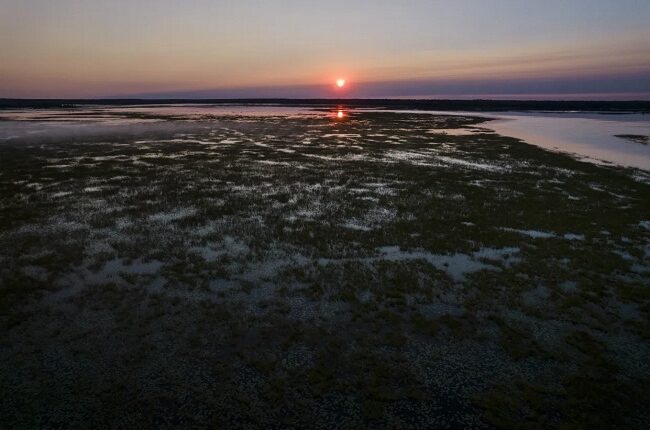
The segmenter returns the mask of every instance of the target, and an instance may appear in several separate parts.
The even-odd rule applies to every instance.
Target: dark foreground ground
[[[181,117],[154,123],[109,125],[16,137],[0,142],[0,424],[2,428],[392,428],[648,428],[650,396],[650,186],[641,172],[588,164],[491,133],[477,118],[354,112],[340,121],[331,117],[217,117],[193,122]]]

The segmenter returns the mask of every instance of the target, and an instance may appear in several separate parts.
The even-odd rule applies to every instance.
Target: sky
[[[0,97],[53,98],[146,97],[236,98],[241,97],[340,98],[351,97],[388,98],[465,98],[650,99],[650,0],[332,0],[326,1],[304,0],[0,0]],[[346,78],[346,86],[339,90],[334,84],[337,78]]]

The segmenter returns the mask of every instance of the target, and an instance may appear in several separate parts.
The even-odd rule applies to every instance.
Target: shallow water
[[[531,380],[543,399],[539,410],[558,411],[567,402],[579,413],[598,411],[598,401],[580,394],[614,386],[622,403],[642,396],[650,353],[644,341],[650,248],[650,185],[635,179],[639,172],[602,168],[497,135],[475,118],[434,115],[359,113],[336,109],[313,110],[311,115],[294,115],[295,109],[274,106],[272,116],[178,114],[187,107],[147,107],[126,116],[120,108],[86,108],[21,114],[41,116],[34,120],[0,121],[0,132],[21,134],[0,142],[0,328],[0,386],[13,389],[0,406],[6,428],[33,428],[38,423],[68,422],[73,427],[121,426],[150,428],[165,422],[195,423],[224,416],[223,427],[290,425],[301,429],[323,421],[323,427],[368,427],[380,421],[364,422],[368,400],[386,423],[427,429],[433,421],[454,428],[486,428],[479,419],[513,405],[493,399],[526,398]],[[620,417],[645,417],[645,403],[620,413]],[[162,415],[131,418],[145,408],[170,412]],[[233,107],[250,114],[255,108]]]
[[[319,115],[313,108],[276,105],[236,104],[221,104],[217,105],[203,104],[166,104],[160,105],[106,106],[100,105],[94,106],[90,105],[79,108],[35,109],[20,109],[0,110],[0,120],[29,121],[84,122],[82,121],[127,123],[135,121],[139,122],[150,120],[146,117],[155,116],[162,120],[169,118],[194,119],[198,120],[215,116],[281,116],[304,115]]]
[[[385,112],[410,113],[482,117],[495,119],[480,126],[491,129],[501,135],[514,137],[549,150],[571,153],[581,159],[600,164],[614,164],[646,170],[650,170],[650,145],[645,145],[617,137],[616,135],[635,135],[650,136],[650,114],[620,114],[577,112],[484,112],[401,110],[381,110]],[[471,130],[466,134],[472,134]]]
[[[646,170],[650,170],[650,146],[634,142],[618,137],[616,135],[633,135],[650,136],[650,115],[637,113],[618,114],[579,112],[488,112],[484,113],[468,112],[442,112],[432,112],[438,114],[487,117],[496,119],[485,124],[481,124],[482,128],[489,128],[501,135],[514,137],[549,150],[571,153],[581,159],[600,164],[614,164]],[[469,130],[467,134],[472,134],[473,130]],[[419,111],[409,111],[414,113]]]
[[[272,117],[295,118],[325,114],[310,108],[274,105],[205,105],[179,104],[177,105],[87,106],[76,108],[36,109],[18,109],[0,110],[0,142],[35,137],[73,137],[121,134],[125,133],[136,134],[148,131],[161,130],[191,131],[199,122],[232,117]],[[333,115],[331,111],[326,114]]]
[[[363,109],[350,111],[377,112],[393,112],[409,114],[457,115],[495,119],[476,128],[445,130],[432,130],[427,133],[443,133],[457,136],[479,134],[491,129],[501,135],[514,137],[549,150],[571,153],[581,159],[601,164],[613,164],[650,171],[650,146],[617,137],[615,135],[633,135],[650,136],[650,115],[573,112],[477,112]],[[29,109],[0,111],[0,142],[31,134],[69,133],[71,126],[76,132],[81,124],[97,132],[97,122],[105,125],[118,125],[151,123],[173,119],[199,121],[224,116],[298,117],[307,115],[332,116],[340,119],[348,114],[348,110],[326,108],[273,105],[243,105],[231,104],[209,105],[180,104],[176,105],[109,106],[91,106],[69,109]]]
[[[498,134],[516,137],[525,141],[548,149],[571,153],[589,161],[609,163],[650,170],[650,146],[628,141],[615,135],[625,134],[650,136],[650,118],[646,115],[591,115],[562,117],[557,115],[500,115],[499,120],[490,122],[487,126],[495,130]]]

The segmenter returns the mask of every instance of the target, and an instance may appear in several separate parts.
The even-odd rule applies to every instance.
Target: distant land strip
[[[149,105],[176,104],[269,105],[323,107],[342,106],[350,108],[360,108],[364,107],[375,108],[429,110],[472,111],[564,111],[633,112],[650,113],[650,101],[560,101],[538,100],[455,100],[433,99],[429,100],[417,99],[295,99],[273,98],[211,99],[95,99],[22,99],[0,98],[0,109],[33,108],[67,108],[86,105]]]

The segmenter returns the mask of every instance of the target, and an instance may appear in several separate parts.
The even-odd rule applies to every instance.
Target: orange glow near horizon
[[[337,118],[339,119],[343,119],[344,115],[344,112],[342,110],[338,110],[337,114]]]
[[[0,98],[326,98],[330,97],[389,98],[480,96],[488,94],[523,97],[540,94],[623,94],[647,99],[650,64],[650,31],[646,22],[650,16],[650,1],[574,0],[565,8],[543,2],[529,2],[526,7],[509,5],[516,2],[460,2],[451,0],[399,2],[254,2],[225,2],[197,0],[192,8],[184,2],[120,2],[120,8],[100,0],[0,1]]]

